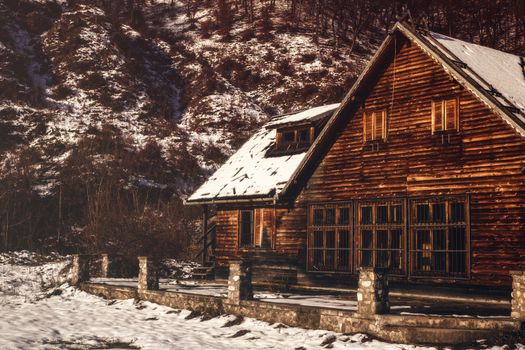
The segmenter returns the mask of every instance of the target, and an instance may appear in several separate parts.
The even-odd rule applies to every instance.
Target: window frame
[[[459,96],[441,96],[441,97],[432,99],[431,104],[431,127],[432,135],[446,133],[452,133],[460,131],[460,100]],[[454,128],[448,128],[447,105],[449,101],[454,101],[455,105]],[[437,104],[440,104],[441,116],[441,128],[439,129],[436,128],[436,108],[435,108]]]
[[[367,110],[363,111],[363,143],[386,142],[388,135],[388,121],[389,117],[388,108],[377,108],[379,109]],[[377,131],[377,113],[381,113],[383,116],[381,123],[381,134],[378,138]],[[371,138],[368,137],[367,119],[370,115],[372,119],[371,126],[372,127]]]
[[[318,203],[308,205],[307,210],[308,214],[307,221],[307,252],[306,267],[308,272],[318,273],[350,274],[354,273],[354,229],[353,231],[354,206],[353,201],[346,201],[342,202]],[[333,250],[333,264],[331,269],[322,268],[320,269],[315,269],[314,259],[316,251],[322,251],[323,268],[327,266],[327,253],[328,249]],[[322,236],[323,244],[321,248],[316,248],[314,240],[316,232],[321,232]],[[326,223],[326,213],[328,209],[334,209],[335,213],[334,218],[334,223]],[[340,222],[340,209],[348,208],[348,222],[344,223]],[[315,223],[314,214],[315,210],[323,210],[322,224]],[[334,232],[334,241],[333,248],[328,248],[327,247],[327,232]],[[347,247],[340,247],[342,230],[347,232]],[[339,264],[341,251],[346,251],[347,256],[346,258],[347,266]]]
[[[390,198],[388,199],[369,199],[356,201],[355,208],[355,231],[354,235],[355,239],[355,260],[354,264],[357,268],[361,266],[363,250],[371,251],[372,255],[371,258],[372,262],[372,266],[377,266],[379,251],[385,251],[389,253],[397,250],[400,255],[400,270],[394,271],[388,266],[391,275],[402,277],[407,276],[408,272],[407,265],[408,258],[407,245],[407,202],[406,198]],[[387,211],[389,218],[391,214],[390,206],[401,205],[402,223],[392,223],[387,220],[387,223],[377,223],[376,217],[377,210],[374,208],[387,205]],[[362,212],[361,207],[372,207],[372,223],[368,224],[362,224],[361,219]],[[362,230],[372,231],[372,237],[371,248],[362,249]],[[387,231],[388,248],[379,248],[377,243],[378,239],[377,231]],[[391,248],[392,234],[394,230],[401,230],[401,239],[399,244],[399,248],[395,249]],[[392,258],[389,254],[389,260]]]
[[[472,258],[471,245],[470,195],[451,195],[449,196],[437,196],[415,197],[409,199],[409,218],[408,239],[409,243],[408,252],[410,264],[409,269],[409,277],[413,279],[436,279],[452,281],[453,280],[469,280],[471,277]],[[432,247],[429,251],[431,254],[436,252],[445,253],[446,272],[442,273],[433,269],[426,273],[416,270],[417,258],[416,254],[421,251],[417,247],[417,231],[429,230],[429,240]],[[424,204],[440,203],[445,202],[445,207],[446,223],[416,223],[417,218],[416,215],[417,204]],[[465,250],[449,249],[450,228],[459,228],[464,228],[465,232]],[[465,252],[465,273],[452,273],[448,271],[449,259],[449,253],[460,253]],[[464,203],[464,223],[449,223],[450,211],[450,203],[461,201]],[[433,232],[436,230],[445,230],[446,234],[445,249],[437,250],[433,248]],[[430,204],[429,217],[432,218],[432,207]],[[430,258],[432,262],[432,254]]]

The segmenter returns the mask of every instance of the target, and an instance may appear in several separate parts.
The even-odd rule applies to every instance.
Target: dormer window
[[[289,127],[276,130],[276,141],[274,146],[270,151],[270,155],[276,155],[293,154],[303,152],[308,149],[313,142],[315,135],[315,127],[311,126],[303,126]]]

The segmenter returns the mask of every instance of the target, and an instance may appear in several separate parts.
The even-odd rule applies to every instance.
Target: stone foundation
[[[384,314],[389,313],[390,309],[389,299],[388,276],[388,270],[381,268],[367,268],[361,268],[359,274],[359,281],[357,294],[358,314],[365,317],[369,317],[378,314]]]
[[[202,313],[211,316],[216,316],[224,313],[254,318],[271,323],[281,323],[288,326],[310,329],[321,329],[343,333],[366,333],[383,340],[399,343],[445,345],[451,345],[467,343],[482,339],[488,339],[493,337],[514,334],[520,330],[521,322],[515,319],[507,318],[456,317],[448,316],[412,315],[376,315],[363,317],[353,311],[289,304],[273,303],[261,300],[240,300],[238,304],[232,304],[227,298],[179,292],[151,290],[139,291],[135,288],[85,282],[80,284],[81,290],[109,299],[126,299],[135,298],[156,303],[178,309],[185,309]]]
[[[139,263],[138,288],[138,292],[149,290],[159,290],[158,266],[157,261],[150,257],[142,256],[138,257]]]
[[[242,300],[249,300],[253,299],[252,274],[252,270],[251,263],[247,261],[240,261],[231,261],[229,267],[228,292],[228,302],[235,305],[239,305]]]
[[[511,312],[511,317],[517,320],[525,322],[525,271],[511,271],[510,274],[512,278],[512,289]]]
[[[70,284],[75,286],[80,284],[82,282],[89,281],[90,277],[90,256],[86,255],[74,254],[73,259],[72,268],[70,278]]]

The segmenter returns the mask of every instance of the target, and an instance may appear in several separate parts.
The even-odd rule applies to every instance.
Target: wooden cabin
[[[509,270],[525,269],[525,62],[523,58],[428,31],[417,30],[406,24],[397,23],[340,105],[327,106],[273,119],[252,137],[238,152],[189,198],[187,202],[214,208],[216,237],[214,257],[218,266],[225,266],[229,260],[244,253],[261,249],[289,258],[310,276],[323,276],[342,281],[354,279],[360,266],[388,267],[392,279],[403,282],[451,285],[510,286]]]

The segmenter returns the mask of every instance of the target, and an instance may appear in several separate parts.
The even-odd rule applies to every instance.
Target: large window
[[[345,204],[323,205],[314,205],[309,208],[308,243],[308,265],[310,271],[325,271],[348,272],[352,271],[352,206],[347,203]]]
[[[468,203],[466,198],[438,198],[423,200],[412,200],[411,205],[411,269],[412,275],[427,276],[460,277],[467,277],[469,256],[468,223]]]
[[[387,137],[387,110],[379,110],[377,111],[371,111],[363,113],[363,142],[378,141],[385,141]]]
[[[396,274],[403,274],[405,270],[404,254],[405,246],[405,228],[404,201],[373,201],[371,202],[360,202],[357,207],[358,217],[357,239],[358,255],[358,266],[363,267],[385,267],[390,269],[391,273]]]
[[[432,134],[436,133],[448,131],[459,131],[459,99],[455,97],[453,98],[438,100],[432,102]]]

